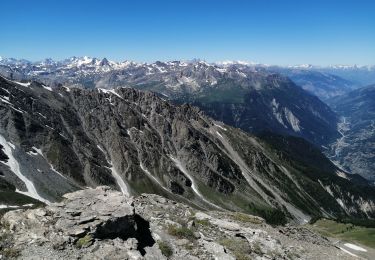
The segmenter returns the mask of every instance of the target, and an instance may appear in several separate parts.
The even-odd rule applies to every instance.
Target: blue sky
[[[310,0],[291,1],[273,0],[193,0],[155,1],[135,0],[131,1],[57,0],[14,0],[1,2],[0,27],[0,56],[38,60],[48,57],[61,59],[72,56],[84,56],[105,57],[115,60],[153,61],[200,58],[209,61],[232,60],[245,60],[278,65],[307,63],[317,65],[340,64],[375,64],[375,1],[357,0]]]

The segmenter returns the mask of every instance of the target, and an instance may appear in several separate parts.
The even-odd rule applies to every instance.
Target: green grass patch
[[[325,236],[332,237],[345,241],[352,242],[356,242],[375,249],[375,228],[370,228],[358,226],[348,223],[339,223],[335,221],[326,219],[320,219],[313,224],[308,226],[313,230]]]
[[[19,257],[20,255],[20,250],[19,250],[15,248],[5,248],[4,250],[0,251],[0,252],[5,258],[6,259],[15,259]]]
[[[193,230],[190,229],[186,227],[178,227],[174,225],[169,225],[168,228],[168,233],[173,236],[177,237],[181,239],[184,238],[190,240],[194,240],[197,238],[195,238]]]
[[[85,236],[77,240],[76,245],[78,248],[82,248],[90,246],[93,242],[93,239],[91,235],[85,235]]]
[[[237,260],[248,260],[252,259],[250,256],[252,250],[250,246],[246,240],[239,238],[224,238],[218,241],[224,248],[228,250],[235,256]]]
[[[0,204],[12,205],[16,205],[21,206],[27,204],[42,205],[44,204],[39,201],[22,194],[18,193],[14,191],[0,191]]]
[[[173,255],[173,250],[170,245],[167,242],[161,241],[156,242],[158,243],[159,248],[164,256],[168,257],[167,258]]]
[[[200,220],[196,219],[198,220],[194,220],[195,223],[202,226],[210,226],[211,224],[209,220],[207,219],[198,219]]]
[[[257,217],[250,215],[239,212],[237,212],[233,214],[232,217],[234,220],[246,223],[259,224],[261,224],[263,221]]]

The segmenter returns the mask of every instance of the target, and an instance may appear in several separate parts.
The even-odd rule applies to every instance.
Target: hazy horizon
[[[52,59],[54,61],[60,62],[74,57],[78,58],[82,58],[86,57],[94,59],[95,58],[100,60],[105,58],[110,61],[119,62],[124,62],[126,61],[138,63],[144,63],[151,64],[157,62],[169,62],[178,61],[187,62],[191,62],[195,60],[209,63],[210,64],[217,64],[232,63],[230,62],[236,63],[240,63],[248,65],[255,65],[274,66],[285,67],[301,66],[323,67],[321,68],[332,66],[344,66],[342,67],[348,66],[367,67],[371,67],[375,66],[375,63],[371,64],[329,64],[325,65],[304,63],[298,64],[276,64],[272,63],[270,64],[258,62],[251,60],[232,60],[228,59],[222,60],[211,61],[199,58],[183,59],[162,60],[146,61],[142,61],[126,59],[110,59],[106,57],[99,57],[84,55],[77,55],[64,58],[60,58],[46,57],[41,59],[35,60],[30,59],[22,57],[18,57],[12,56],[8,57],[0,55],[0,59],[7,59],[26,60],[30,62],[35,63],[41,62],[48,59]]]
[[[0,17],[0,22],[4,23],[0,45],[0,56],[26,59],[34,61],[50,58],[58,60],[73,56],[105,57],[115,61],[128,60],[142,62],[200,59],[212,62],[227,60],[242,60],[281,66],[304,64],[311,64],[319,66],[338,65],[373,65],[375,60],[375,20],[373,16],[375,9],[375,1],[341,1],[337,0],[295,1],[260,0],[248,1],[197,0],[183,1],[123,1],[109,0],[105,2],[84,0],[80,1],[28,1],[16,0],[4,2],[1,8],[6,11]]]

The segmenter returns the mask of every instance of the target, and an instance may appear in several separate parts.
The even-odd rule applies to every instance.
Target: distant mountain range
[[[220,67],[236,67],[245,66],[255,71],[260,71],[277,72],[289,77],[306,90],[323,100],[340,95],[357,88],[375,83],[375,66],[346,66],[342,65],[322,67],[305,64],[296,66],[277,66],[260,64],[242,61],[226,61],[214,63],[207,63],[199,60],[163,62],[147,63],[140,63],[128,61],[118,62],[111,61],[105,58],[101,59],[84,56],[85,57],[73,57],[60,61],[56,61],[49,58],[38,62],[32,62],[24,59],[4,58],[0,58],[0,73],[5,76],[9,77],[11,75],[16,79],[41,77],[49,83],[57,84],[68,81],[70,77],[70,83],[87,86],[94,87],[87,78],[88,77],[113,71],[126,70],[143,69],[144,73],[154,74],[159,72],[163,72],[163,67],[169,68],[171,64],[177,65],[181,64],[186,65],[200,62],[210,65]]]
[[[161,98],[169,100],[177,104],[189,103],[199,107],[214,119],[255,134],[267,132],[301,137],[321,148],[337,163],[352,173],[357,173],[371,179],[373,158],[360,151],[364,144],[361,138],[352,138],[350,145],[353,150],[347,156],[340,152],[333,158],[329,147],[335,147],[336,142],[340,143],[343,126],[340,117],[354,117],[341,112],[346,103],[339,97],[348,97],[364,84],[375,82],[375,66],[340,66],[320,67],[308,65],[282,67],[235,61],[228,61],[216,63],[207,63],[201,60],[140,63],[128,61],[119,62],[87,57],[73,57],[62,61],[56,61],[49,59],[39,62],[3,58],[0,62],[0,74],[17,81],[25,81],[36,80],[54,89],[60,86],[91,89],[96,88],[112,89],[118,87],[129,87],[141,90],[149,90],[159,94]],[[353,163],[348,158],[355,152],[361,159],[361,163]],[[363,136],[363,130],[356,126],[351,134]],[[355,115],[359,119],[368,115],[366,109],[361,109],[362,116]],[[353,167],[346,167],[344,161],[352,163]],[[323,102],[329,103],[336,111],[335,112]],[[369,129],[365,134],[372,135]]]

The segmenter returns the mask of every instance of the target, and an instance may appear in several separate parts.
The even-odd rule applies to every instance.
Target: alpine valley
[[[87,57],[74,57],[61,61],[47,59],[41,62],[0,58],[0,169],[0,207],[6,214],[1,222],[14,233],[4,241],[20,249],[21,258],[29,259],[33,254],[43,258],[52,247],[56,258],[114,259],[116,250],[126,250],[129,259],[160,259],[164,257],[196,259],[251,259],[240,257],[245,249],[255,259],[323,259],[319,248],[326,247],[332,256],[349,257],[338,246],[309,230],[297,226],[320,218],[363,221],[375,218],[375,168],[374,85],[363,86],[373,79],[374,67],[349,69],[345,67],[324,68],[309,66],[281,67],[239,62],[207,63],[199,60],[146,63],[119,62]],[[25,247],[22,241],[41,243],[40,247]],[[171,240],[170,235],[186,241]],[[303,246],[296,243],[307,238]],[[180,221],[172,217],[176,213]]]

